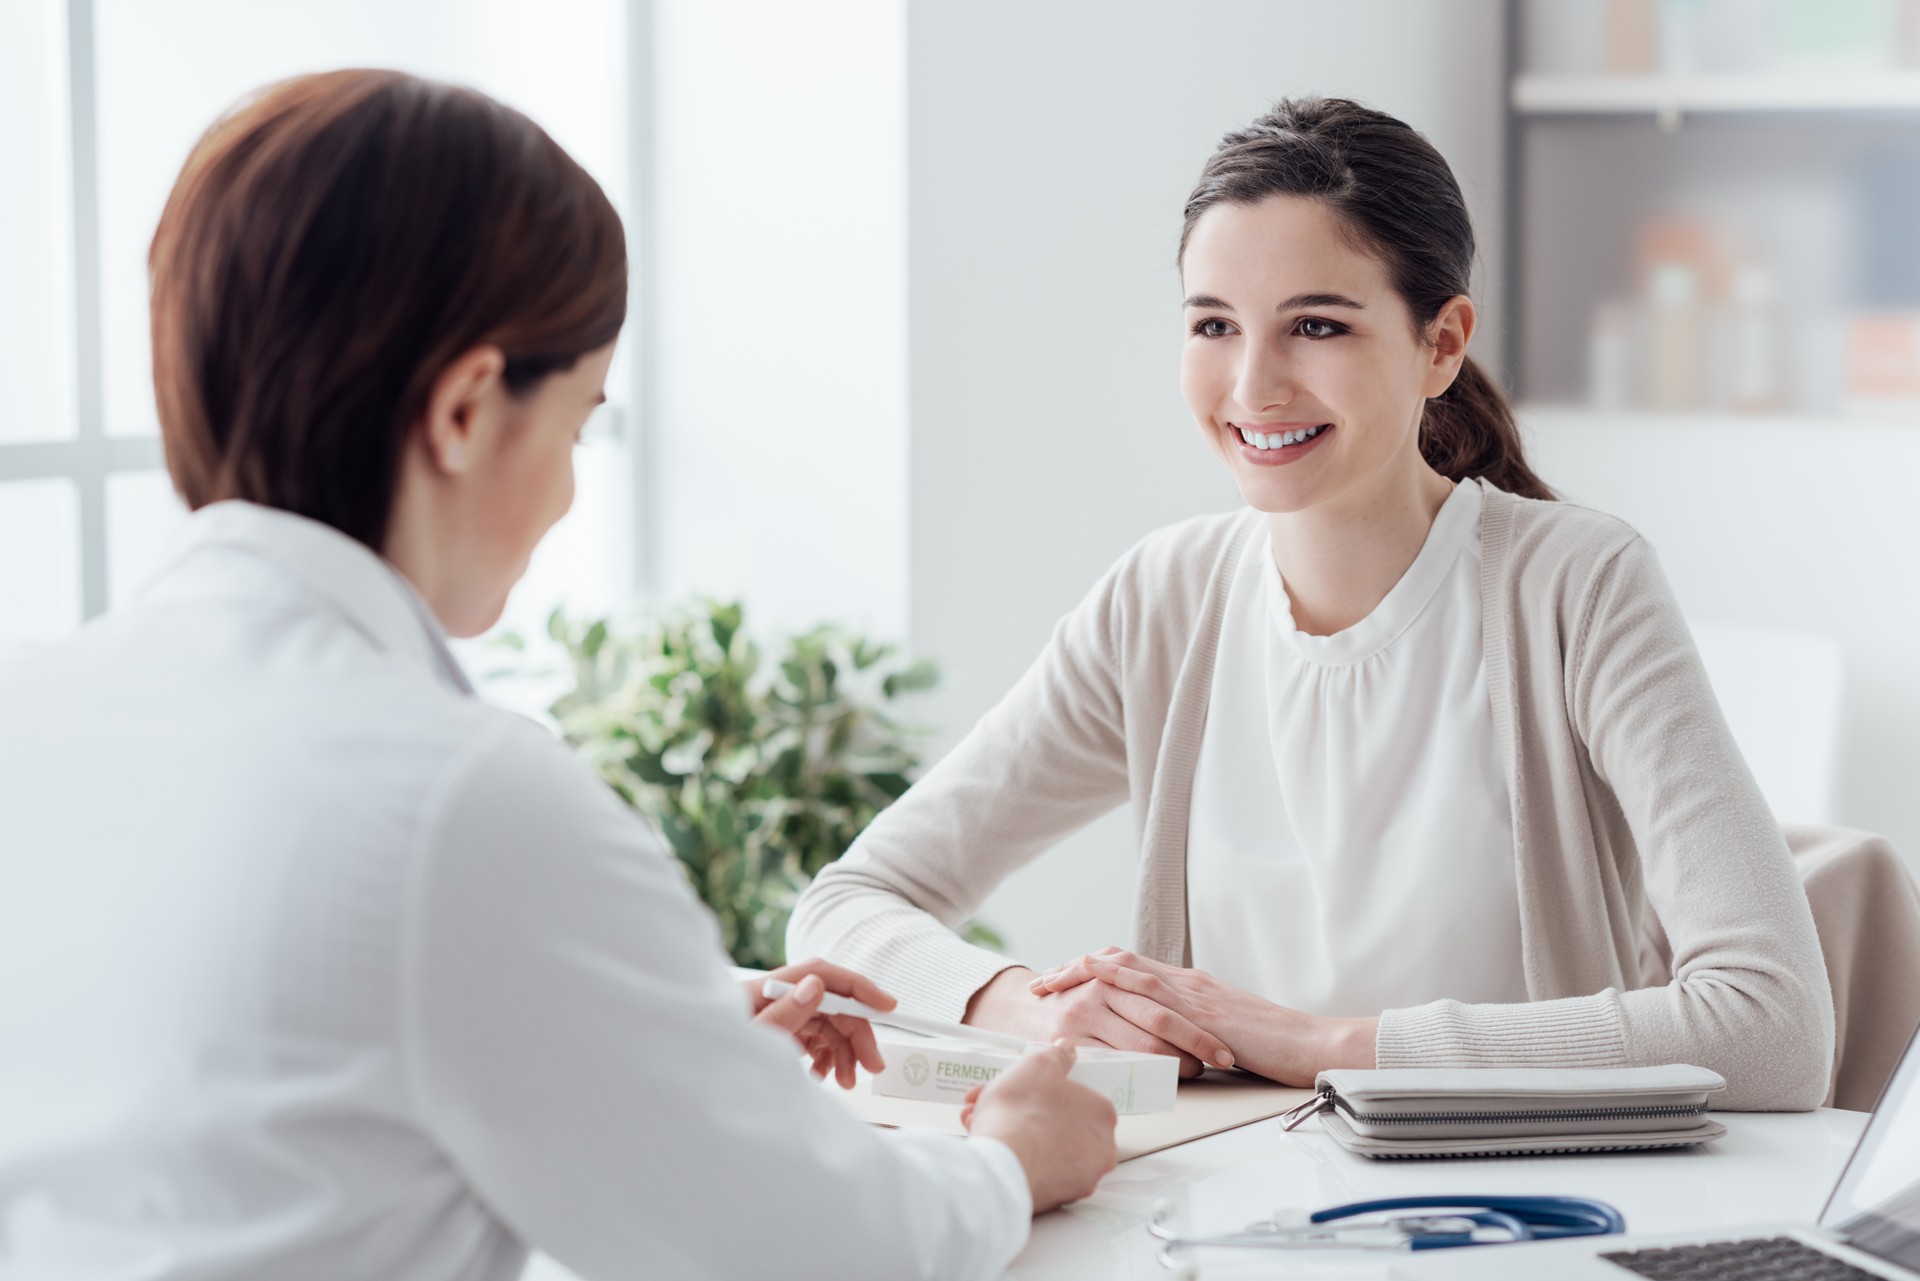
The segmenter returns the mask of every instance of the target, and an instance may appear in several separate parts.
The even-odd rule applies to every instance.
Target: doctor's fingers
[[[824,1043],[816,1042],[808,1051],[811,1073],[816,1079],[824,1081],[835,1068],[835,1060],[832,1048]]]
[[[817,958],[813,958],[771,970],[767,977],[798,983],[807,975],[818,977],[827,991],[856,1000],[880,1010],[892,1010],[897,1004],[897,999],[872,980],[859,972]]]
[[[829,1015],[825,1020],[842,1036],[849,1045],[853,1058],[870,1072],[877,1073],[884,1069],[885,1063],[877,1044],[876,1038],[871,1026],[866,1020],[846,1015]]]
[[[818,977],[802,976],[791,990],[767,1004],[753,1016],[756,1023],[777,1028],[799,1039],[801,1030],[818,1016],[819,1001],[824,992],[824,985]]]
[[[1153,998],[1103,983],[1107,1002],[1110,1008],[1137,1028],[1175,1049],[1182,1057],[1196,1060],[1193,1070],[1197,1072],[1199,1063],[1210,1063],[1225,1067],[1233,1065],[1233,1054],[1225,1043],[1181,1012]]]
[[[823,1060],[842,1088],[851,1089],[856,1080],[856,1068],[860,1060],[855,1045],[829,1016],[821,1016],[808,1025],[800,1035],[814,1059],[816,1074],[824,1078],[825,1073],[819,1070]]]

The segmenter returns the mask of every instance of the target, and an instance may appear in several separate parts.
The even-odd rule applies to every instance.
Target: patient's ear
[[[1470,297],[1459,295],[1447,301],[1427,327],[1426,336],[1430,362],[1422,393],[1427,399],[1439,396],[1451,386],[1466,358],[1468,347],[1477,322],[1477,313]]]

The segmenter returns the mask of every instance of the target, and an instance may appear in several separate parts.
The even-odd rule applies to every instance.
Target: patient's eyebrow
[[[1296,295],[1275,307],[1276,313],[1302,309],[1337,307],[1364,311],[1365,304],[1341,294],[1328,292],[1316,292]],[[1196,294],[1185,298],[1183,307],[1234,312],[1235,308],[1224,300],[1208,294]]]
[[[1294,296],[1277,307],[1276,311],[1335,307],[1364,310],[1364,304],[1339,293],[1306,293]]]

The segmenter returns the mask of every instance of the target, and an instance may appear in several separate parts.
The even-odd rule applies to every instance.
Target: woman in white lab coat
[[[1113,1160],[1112,1107],[1064,1077],[1070,1050],[1036,1055],[977,1101],[971,1141],[870,1131],[804,1079],[791,1041],[752,1025],[708,919],[651,832],[542,729],[475,699],[443,642],[490,627],[537,543],[570,506],[573,442],[602,394],[628,291],[623,228],[596,183],[528,119],[479,94],[384,71],[296,78],[239,105],[200,140],[168,202],[150,253],[155,383],[169,471],[194,514],[163,569],[134,603],[0,677],[0,1257],[18,1276],[507,1278],[539,1247],[587,1277],[772,1275],[967,1276],[998,1272],[1024,1243],[1029,1214],[1086,1192]],[[892,999],[856,974],[816,963],[792,967],[798,997],[760,1010],[757,1021],[797,1037],[820,1073],[875,1060],[866,1025],[815,1014],[823,986],[884,1005]]]

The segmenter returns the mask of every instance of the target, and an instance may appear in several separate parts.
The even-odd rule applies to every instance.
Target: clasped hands
[[[1004,971],[975,996],[966,1021],[1051,1043],[1055,1039],[1179,1057],[1183,1076],[1197,1075],[1204,1065],[1237,1067],[1287,1085],[1310,1086],[1317,1072],[1338,1067],[1373,1067],[1378,1018],[1329,1018],[1293,1010],[1222,982],[1204,971],[1165,964],[1114,946],[1073,959],[1040,974],[1019,968]]]

